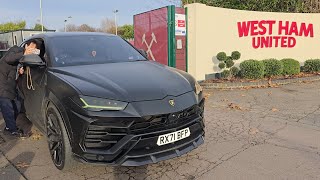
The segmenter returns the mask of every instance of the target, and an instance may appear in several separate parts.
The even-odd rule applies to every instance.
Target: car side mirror
[[[40,56],[35,54],[32,54],[28,55],[24,55],[22,59],[19,62],[23,64],[23,65],[30,66],[44,66],[47,64],[39,57]]]
[[[141,54],[146,58],[148,59],[148,56],[147,51],[144,50],[144,49],[140,49],[138,50],[140,53]]]

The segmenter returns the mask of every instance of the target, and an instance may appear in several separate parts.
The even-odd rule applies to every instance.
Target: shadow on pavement
[[[16,145],[21,139],[16,137],[13,137],[9,135],[4,135],[3,131],[5,127],[5,123],[2,116],[1,111],[0,112],[0,137],[1,139],[0,143],[0,147],[2,162],[7,162],[9,161],[9,163],[5,165],[1,165],[0,174],[0,179],[17,180],[21,179],[23,175],[23,173],[27,170],[35,156],[35,153],[31,152],[23,152],[19,154],[19,155],[12,159],[12,158],[5,157]],[[17,118],[17,126],[21,129],[26,133],[27,133],[31,132],[32,124],[25,116],[24,114],[19,114]]]
[[[6,179],[11,180],[20,180],[22,175],[24,178],[24,175],[23,175],[30,165],[35,155],[35,153],[31,152],[24,152],[20,154],[12,160],[11,160],[9,164],[8,164],[3,167],[4,169],[1,171],[0,178],[6,180]],[[17,169],[20,172],[18,173],[17,174]]]
[[[17,121],[17,126],[21,129],[22,129],[25,134],[30,134],[31,132],[32,126],[33,126],[32,122],[28,119],[24,113],[20,113],[17,117],[16,123]]]
[[[14,137],[12,137],[8,135],[3,134],[3,131],[5,127],[5,124],[0,111],[0,136],[4,139],[5,143],[4,147],[2,144],[1,149],[1,151],[4,152],[8,152],[17,144],[15,143],[21,139]],[[16,121],[17,123],[18,128],[22,129],[25,133],[30,133],[33,125],[32,124],[24,114],[19,114]]]
[[[124,167],[118,166],[120,167],[114,167],[114,178],[115,180],[132,179],[138,180],[141,179],[146,179],[147,177],[147,171],[148,173],[147,167],[149,166],[132,167]]]
[[[35,153],[33,152],[24,152],[20,154],[12,160],[11,161],[19,171],[22,174],[24,174],[29,167],[31,163],[35,156]]]
[[[14,137],[7,135],[5,135],[3,131],[5,127],[5,124],[1,114],[0,112],[0,133],[1,131],[0,135],[1,137],[4,141],[2,142],[0,150],[5,154],[5,153],[10,151],[16,144],[19,139],[19,138]]]

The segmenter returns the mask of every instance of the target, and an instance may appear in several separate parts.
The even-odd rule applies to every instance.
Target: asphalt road
[[[320,82],[295,84],[269,89],[252,89],[217,91],[208,91],[209,96],[207,99],[205,112],[206,120],[206,133],[205,144],[188,154],[178,158],[143,167],[116,167],[81,165],[72,171],[63,173],[55,169],[50,158],[45,138],[37,135],[25,140],[8,139],[0,133],[4,140],[0,138],[0,179],[28,179],[32,180],[43,179],[53,180],[68,179],[176,179],[266,179],[320,179]],[[2,119],[0,129],[4,127]]]

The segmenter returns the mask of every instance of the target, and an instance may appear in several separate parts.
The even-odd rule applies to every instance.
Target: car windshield
[[[85,65],[100,64],[110,63],[129,62],[133,61],[148,60],[143,56],[127,42],[119,37],[115,36],[101,35],[82,35],[80,36],[67,36],[55,37],[51,38],[50,43],[50,55],[52,60],[52,65],[56,67],[67,66]]]

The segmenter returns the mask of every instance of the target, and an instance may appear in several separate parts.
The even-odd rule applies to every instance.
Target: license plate
[[[174,132],[162,135],[159,136],[157,141],[157,145],[160,146],[175,142],[181,140],[190,136],[190,129],[188,128],[187,128]]]

